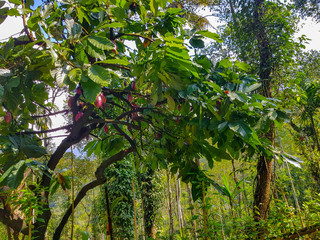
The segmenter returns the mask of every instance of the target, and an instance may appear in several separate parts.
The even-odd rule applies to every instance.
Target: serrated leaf
[[[88,40],[91,44],[99,49],[104,50],[110,50],[115,49],[115,44],[107,38],[106,37],[96,36],[92,36],[88,37]]]
[[[88,70],[88,75],[90,79],[99,84],[101,84],[105,86],[110,82],[110,73],[106,69],[101,66],[97,65],[92,65]]]

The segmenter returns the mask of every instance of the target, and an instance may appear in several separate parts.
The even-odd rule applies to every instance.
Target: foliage
[[[221,42],[219,35],[207,31],[185,30],[185,12],[180,8],[167,8],[167,1],[159,0],[146,1],[104,0],[81,1],[65,0],[61,1],[44,1],[42,6],[33,6],[33,1],[12,1],[15,5],[10,8],[1,8],[1,15],[23,17],[25,26],[24,35],[17,38],[11,38],[0,46],[0,116],[4,118],[0,125],[1,134],[0,139],[0,183],[9,187],[12,193],[21,185],[24,173],[30,168],[35,171],[39,190],[26,191],[24,203],[32,203],[32,208],[37,210],[37,219],[34,225],[34,237],[41,239],[46,235],[48,225],[55,228],[54,238],[58,239],[70,216],[72,207],[60,206],[62,218],[58,224],[51,219],[51,211],[58,210],[49,206],[61,199],[69,199],[69,179],[71,171],[66,152],[70,147],[88,138],[84,151],[92,158],[103,159],[90,166],[90,160],[76,159],[76,175],[75,188],[79,191],[74,205],[82,204],[88,191],[107,182],[112,200],[118,204],[114,211],[119,236],[132,238],[132,207],[131,182],[133,171],[127,162],[117,163],[133,152],[137,160],[136,167],[146,169],[147,174],[157,169],[170,167],[171,173],[177,173],[182,180],[192,184],[193,200],[201,199],[203,192],[208,190],[213,182],[209,175],[196,164],[195,159],[203,159],[209,170],[219,161],[243,158],[253,159],[262,154],[270,161],[276,153],[271,143],[265,136],[273,122],[280,123],[289,120],[275,99],[267,98],[258,94],[261,83],[255,74],[257,63],[257,49],[251,44],[253,31],[237,39],[239,33],[231,24],[227,30],[241,45],[241,60],[245,60],[253,66],[226,58],[214,63],[206,56],[199,54],[193,49],[202,48],[205,38]],[[290,14],[291,6],[268,2],[265,22],[273,45],[274,65],[288,65],[298,45],[291,40],[295,20]],[[58,128],[65,130],[67,135],[58,147],[52,152],[46,150],[46,135],[57,130],[47,127],[45,119],[56,114],[66,114],[70,124]],[[48,97],[56,89],[68,91],[68,108],[57,112],[53,100]],[[224,187],[219,188],[228,198],[230,206],[236,194],[231,194],[229,183],[225,178]],[[253,21],[243,7],[239,16],[244,28]],[[96,201],[95,211],[100,211],[102,207],[101,201]],[[148,177],[148,188],[153,189],[152,179]],[[78,236],[87,234],[78,228]],[[31,209],[19,202],[26,211]],[[248,46],[245,53],[241,44]],[[231,233],[233,225],[228,225]]]

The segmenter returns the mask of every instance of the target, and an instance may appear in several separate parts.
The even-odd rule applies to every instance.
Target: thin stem
[[[72,190],[71,196],[72,206],[71,223],[71,240],[73,240],[74,226],[74,163],[73,152],[73,148],[71,145],[71,192]]]

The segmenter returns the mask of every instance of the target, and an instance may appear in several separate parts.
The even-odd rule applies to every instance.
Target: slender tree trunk
[[[181,233],[184,238],[184,223],[182,210],[181,203],[181,190],[180,179],[178,178],[178,174],[177,174],[175,183],[176,189],[176,198],[177,204],[178,220]]]
[[[137,224],[136,215],[136,211],[135,196],[135,191],[134,184],[134,180],[132,177],[132,186],[133,200],[134,216],[134,221],[135,235],[135,239],[138,240]]]
[[[173,235],[172,237],[174,231],[173,218],[172,196],[172,192],[170,182],[170,174],[168,168],[166,172],[167,177],[167,181],[168,195],[169,210],[168,215],[169,213],[169,239],[171,240],[173,239]]]
[[[12,240],[11,231],[10,227],[8,226],[6,226],[7,232],[7,234],[8,240]]]
[[[194,205],[192,197],[191,190],[189,184],[187,184],[187,190],[189,202],[189,206],[191,214],[191,218],[193,219],[192,222],[192,228],[193,236],[195,240],[197,239],[197,232],[196,221],[194,219]]]
[[[106,204],[107,214],[109,230],[110,238],[112,240],[114,239],[113,233],[113,229],[111,213],[110,207],[109,196],[108,192],[107,183],[106,184],[104,188],[105,192]]]
[[[270,48],[269,40],[267,35],[266,28],[263,21],[264,15],[264,0],[254,0],[254,11],[253,15],[256,28],[256,35],[258,46],[260,61],[259,72],[259,76],[262,81],[262,91],[263,96],[270,98],[272,97],[271,81],[272,59]],[[267,217],[269,209],[270,197],[270,191],[272,172],[272,166],[273,162],[264,155],[261,155],[258,160],[257,167],[256,186],[254,196],[254,217],[255,221],[265,220]],[[274,126],[272,123],[268,132],[265,136],[273,145],[274,142]],[[263,229],[260,235],[263,235]]]
[[[233,179],[236,185],[239,183],[236,173],[235,163],[235,159],[232,158],[232,162],[233,174]],[[241,210],[242,194],[240,185],[238,186],[239,194],[238,202],[239,208],[239,216],[241,219]]]

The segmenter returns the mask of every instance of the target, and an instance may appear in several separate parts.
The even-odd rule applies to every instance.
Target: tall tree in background
[[[260,0],[250,1],[237,1],[229,0],[223,5],[218,6],[219,17],[224,20],[226,24],[226,28],[221,28],[225,41],[224,45],[228,48],[222,51],[224,56],[235,57],[250,64],[254,73],[258,74],[262,84],[261,92],[263,96],[270,98],[274,97],[273,90],[278,90],[279,86],[284,86],[287,84],[281,79],[277,78],[280,72],[286,70],[292,61],[292,57],[296,51],[301,45],[293,41],[293,34],[296,29],[297,19],[291,15],[292,6],[276,2],[272,2]],[[259,158],[257,164],[257,172],[254,199],[254,218],[256,221],[265,220],[268,216],[270,197],[270,189],[272,173],[272,155],[262,154]],[[274,124],[268,125],[268,132],[264,135],[265,141],[274,144]]]

